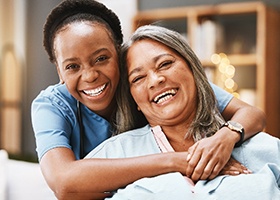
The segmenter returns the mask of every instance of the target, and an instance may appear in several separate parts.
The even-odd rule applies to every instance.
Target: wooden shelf
[[[231,54],[233,55],[228,55],[228,59],[229,59],[231,64],[235,66],[247,66],[256,65],[257,63],[256,55],[254,54]],[[210,61],[212,60],[201,60],[202,65],[205,66],[210,67],[215,65]]]

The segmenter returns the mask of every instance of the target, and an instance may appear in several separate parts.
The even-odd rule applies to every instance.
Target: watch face
[[[228,121],[228,123],[231,127],[233,129],[238,131],[242,131],[243,127],[242,125],[236,122],[230,121]]]

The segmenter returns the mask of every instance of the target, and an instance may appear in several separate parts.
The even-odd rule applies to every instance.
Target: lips
[[[96,96],[100,95],[105,89],[107,85],[108,84],[105,84],[97,88],[90,90],[83,90],[83,91],[86,95],[93,96],[93,97]]]
[[[153,102],[155,102],[157,104],[161,103],[171,98],[176,94],[178,90],[176,89],[172,89],[168,90],[156,96],[153,100]]]

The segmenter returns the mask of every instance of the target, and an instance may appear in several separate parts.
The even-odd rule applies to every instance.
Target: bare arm
[[[229,160],[233,149],[236,142],[238,142],[240,138],[239,134],[225,127],[217,131],[216,134],[208,138],[203,139],[199,141],[195,144],[189,149],[190,155],[188,160],[189,164],[187,168],[187,175],[195,181],[202,179],[212,179],[216,177]],[[233,98],[222,114],[226,121],[229,120],[235,121],[243,125],[245,131],[244,140],[250,137],[263,130],[265,126],[266,122],[265,116],[263,112],[257,108],[250,105],[236,98]]]
[[[107,194],[103,192],[112,191],[125,186],[141,178],[154,176],[165,173],[178,171],[185,174],[185,171],[187,163],[186,159],[187,153],[164,153],[142,157],[118,159],[90,159],[76,160],[72,151],[66,148],[56,148],[47,152],[43,157],[40,163],[43,174],[49,186],[54,192],[58,199],[86,199],[99,198],[103,199]]]
[[[224,118],[226,121],[230,120],[235,121],[243,125],[245,131],[244,140],[245,140],[253,136],[264,129],[266,124],[266,117],[263,111],[244,102],[236,98],[233,98],[222,114]],[[239,135],[238,137],[237,142],[239,139]]]

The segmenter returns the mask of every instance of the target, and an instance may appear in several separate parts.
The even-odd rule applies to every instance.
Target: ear
[[[140,111],[141,111],[140,107],[138,106],[137,105],[137,110]]]
[[[57,64],[56,63],[56,67],[59,78],[60,81],[59,82],[60,84],[64,84],[64,81],[62,76],[61,75],[60,70]]]

